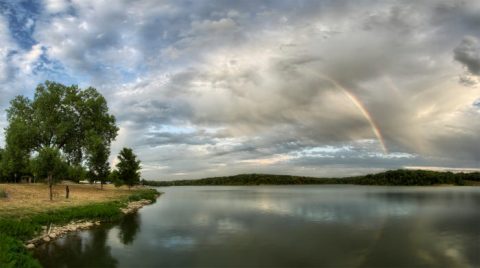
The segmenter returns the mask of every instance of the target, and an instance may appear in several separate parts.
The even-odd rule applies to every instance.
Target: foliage
[[[110,149],[108,145],[104,143],[104,141],[99,137],[95,135],[91,135],[89,143],[89,151],[91,152],[87,159],[87,164],[90,170],[89,174],[91,179],[100,181],[102,188],[110,172],[110,167],[108,162],[108,158],[110,153]]]
[[[37,177],[48,177],[47,182],[49,186],[50,196],[51,201],[53,197],[52,187],[59,178],[66,175],[68,168],[67,164],[65,162],[62,158],[58,149],[46,147],[40,150],[37,157],[32,161],[32,170],[36,178]]]
[[[43,178],[51,176],[53,181],[52,183],[57,180],[62,176],[65,176],[68,171],[68,167],[67,164],[62,157],[58,149],[46,147],[41,149],[36,157],[32,161],[31,167],[33,174],[37,177]]]
[[[4,158],[5,152],[3,148],[0,148],[0,182],[2,182],[6,180],[4,174],[3,160],[2,159]]]
[[[370,185],[434,185],[443,184],[464,185],[466,181],[480,181],[480,173],[460,173],[442,172],[419,170],[394,170],[381,173],[362,176],[341,178],[321,178],[281,175],[259,174],[243,174],[232,176],[207,178],[195,180],[159,181],[150,181],[142,180],[143,185],[156,186],[172,186],[195,185],[262,185],[269,184],[274,185],[291,184],[347,184]]]
[[[115,118],[108,113],[108,108],[105,98],[92,87],[83,90],[74,85],[68,86],[53,82],[47,81],[43,84],[39,84],[36,89],[33,100],[19,95],[11,101],[7,113],[8,126],[5,130],[6,139],[6,146],[2,160],[2,169],[4,174],[17,178],[19,174],[28,172],[30,155],[38,154],[45,148],[57,149],[70,165],[80,165],[86,160],[92,158],[97,159],[98,152],[97,148],[99,143],[108,151],[111,143],[117,135],[118,129],[115,125]],[[91,166],[94,172],[98,173],[97,166]]]
[[[151,202],[155,201],[159,193],[157,190],[153,189],[144,189],[146,190],[139,191],[131,195],[129,195],[128,200],[129,202],[134,201],[138,201],[143,199],[153,201]]]
[[[87,170],[81,165],[70,165],[69,167],[68,165],[67,175],[66,179],[76,182],[82,181],[86,179],[87,177]]]
[[[29,156],[28,152],[19,148],[18,149],[16,145],[12,145],[1,151],[2,153],[0,164],[0,175],[1,181],[8,182],[18,182],[22,175],[29,173]],[[7,136],[7,141],[9,138]]]
[[[41,267],[39,263],[23,245],[20,241],[10,236],[0,233],[0,267],[8,268],[25,267],[25,268],[30,267]]]
[[[7,198],[8,196],[7,192],[3,189],[0,189],[0,198]]]
[[[123,181],[119,179],[119,174],[118,170],[114,170],[109,174],[108,179],[109,181],[113,183],[115,187],[119,187],[123,185]]]
[[[118,158],[119,162],[117,165],[118,174],[118,178],[125,184],[130,187],[139,183],[140,179],[140,172],[139,174],[140,166],[140,162],[137,157],[130,148],[123,148],[120,152]]]
[[[202,179],[194,180],[187,180],[165,181],[148,181],[144,180],[142,181],[144,185],[155,186],[172,186],[195,185],[251,185],[274,184],[313,184],[322,183],[321,179],[310,177],[293,176],[285,175],[256,174],[240,174],[240,175],[221,177],[206,178]]]

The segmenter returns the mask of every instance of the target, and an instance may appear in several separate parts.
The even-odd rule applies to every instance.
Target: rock
[[[27,244],[26,247],[27,249],[31,249],[35,248],[35,245],[31,243],[29,244]]]
[[[50,242],[50,240],[51,240],[49,236],[45,236],[44,238],[43,236],[43,240],[46,242]]]
[[[100,221],[96,221],[95,224],[96,226],[97,224],[97,226],[101,224]]]
[[[55,233],[50,233],[49,236],[51,239],[55,239],[57,236],[57,234]]]

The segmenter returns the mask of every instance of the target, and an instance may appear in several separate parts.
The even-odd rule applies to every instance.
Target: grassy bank
[[[74,220],[88,220],[113,221],[121,218],[123,214],[120,209],[124,207],[131,201],[137,201],[143,199],[154,201],[158,194],[157,190],[142,188],[132,189],[132,190],[108,188],[103,190],[99,190],[93,186],[74,186],[71,190],[73,200],[67,201],[59,197],[52,202],[44,202],[40,200],[35,203],[29,196],[20,194],[29,192],[42,185],[0,185],[0,189],[5,189],[8,197],[0,199],[0,267],[40,267],[39,264],[23,246],[23,242],[35,236],[42,230],[42,226],[47,226],[51,224],[62,225]],[[5,208],[9,205],[16,207],[16,211]],[[82,198],[80,192],[89,197],[87,198]],[[21,195],[27,201],[22,203]],[[21,203],[31,204],[29,206]],[[17,191],[12,191],[15,187]],[[73,198],[76,192],[77,196]]]

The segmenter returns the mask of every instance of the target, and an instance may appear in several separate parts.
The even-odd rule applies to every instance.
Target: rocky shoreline
[[[38,246],[42,244],[47,243],[63,236],[68,233],[91,228],[95,226],[99,226],[101,223],[100,221],[84,220],[79,220],[77,221],[73,221],[65,225],[57,226],[53,225],[47,226],[42,226],[42,234],[26,242],[25,247],[28,249],[33,249]],[[144,206],[152,203],[152,201],[144,199],[137,201],[129,202],[125,208],[120,209],[123,214],[129,214],[133,213],[137,211]]]

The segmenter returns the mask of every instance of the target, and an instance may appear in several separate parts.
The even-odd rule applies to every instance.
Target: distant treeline
[[[458,185],[468,185],[480,183],[480,172],[470,173],[461,173],[443,172],[420,170],[393,170],[380,173],[361,176],[338,178],[321,178],[285,175],[257,174],[243,174],[232,176],[206,178],[194,180],[156,181],[152,181],[142,180],[142,184],[150,186],[184,186],[207,185],[290,185],[313,184],[345,184],[368,185],[412,185],[410,186],[447,184]]]

